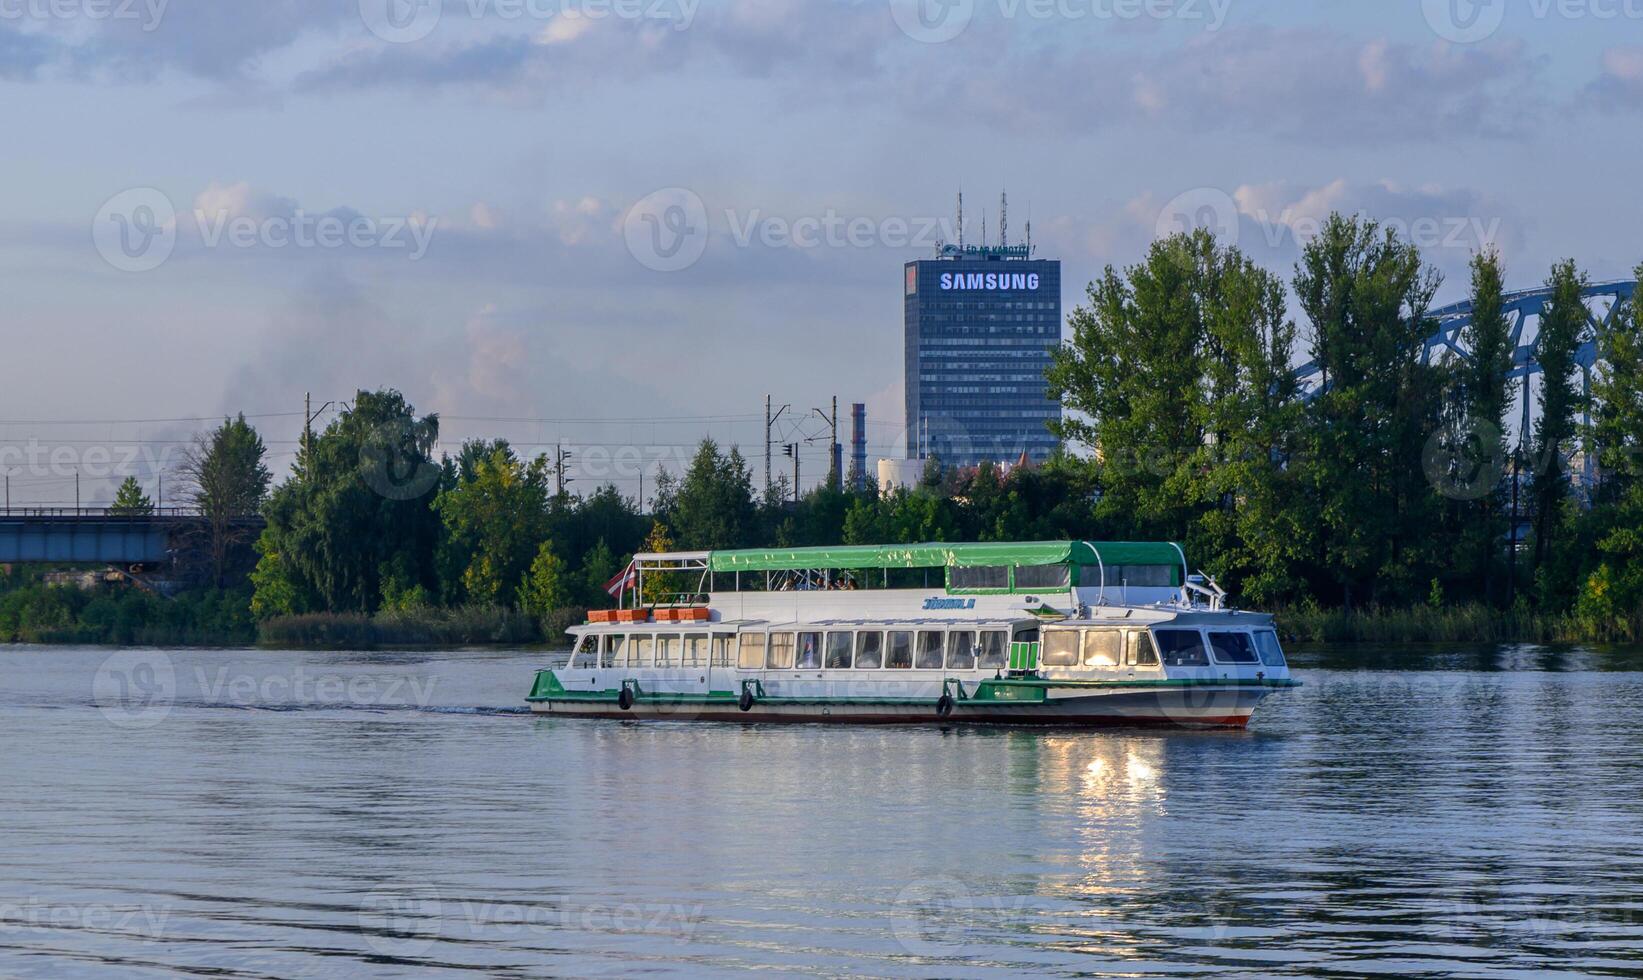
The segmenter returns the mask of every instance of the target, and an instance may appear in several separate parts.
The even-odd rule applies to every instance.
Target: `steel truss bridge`
[[[1504,313],[1508,320],[1513,354],[1509,379],[1524,381],[1519,390],[1520,435],[1531,431],[1532,381],[1543,372],[1539,362],[1540,322],[1551,299],[1551,289],[1542,287],[1505,294]],[[1597,360],[1597,333],[1611,324],[1619,307],[1632,299],[1639,283],[1633,280],[1618,280],[1592,284],[1582,289],[1588,317],[1575,358],[1582,377],[1583,389],[1589,396],[1592,372]],[[1435,324],[1435,332],[1425,340],[1421,356],[1422,365],[1446,359],[1472,360],[1472,353],[1465,344],[1465,332],[1472,322],[1472,304],[1467,300],[1430,311],[1426,318]],[[1295,371],[1304,398],[1314,398],[1323,388],[1322,368],[1314,360]],[[1592,481],[1594,460],[1589,443],[1584,446],[1582,474],[1588,485]],[[1589,439],[1589,409],[1586,418]]]
[[[183,508],[163,508],[140,516],[104,508],[44,507],[0,508],[0,564],[25,563],[72,564],[151,565],[167,562],[176,554],[185,536],[199,531],[205,521],[197,511]],[[263,522],[259,516],[237,519],[234,523],[257,527]]]

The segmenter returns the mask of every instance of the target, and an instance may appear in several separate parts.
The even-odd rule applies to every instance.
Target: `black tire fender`
[[[631,688],[624,686],[621,690],[618,696],[618,706],[624,711],[630,710],[634,702],[634,696]]]
[[[738,703],[739,708],[742,712],[746,712],[750,711],[756,701],[751,689],[744,687],[740,696]]]
[[[954,701],[951,695],[947,693],[943,693],[938,699],[936,703],[936,711],[939,717],[946,717],[951,714],[954,705]]]

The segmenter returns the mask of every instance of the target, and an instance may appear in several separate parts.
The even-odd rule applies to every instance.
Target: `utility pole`
[[[832,410],[830,414],[819,408],[814,410],[816,414],[829,423],[831,430],[831,439],[829,451],[829,457],[831,470],[828,479],[829,485],[838,490],[842,487],[841,456],[841,448],[838,438],[838,399],[835,395],[832,400]]]
[[[301,446],[302,453],[306,456],[311,446],[312,432],[312,425],[315,419],[331,407],[335,402],[327,401],[319,408],[317,412],[312,409],[311,398],[311,393],[305,393],[304,423]]]
[[[555,462],[554,466],[556,475],[557,495],[562,497],[566,491],[566,484],[575,481],[566,477],[564,473],[564,468],[567,461],[572,458],[572,454],[563,449],[562,443],[557,443],[556,447]]]
[[[772,430],[775,423],[791,406],[786,404],[772,415],[772,401],[771,396],[767,394],[765,412],[765,458],[764,481],[765,488],[767,495],[772,481]]]
[[[796,505],[799,501],[800,495],[800,443],[788,443],[783,446],[784,455],[790,456],[793,460],[794,466],[794,475],[793,498]]]

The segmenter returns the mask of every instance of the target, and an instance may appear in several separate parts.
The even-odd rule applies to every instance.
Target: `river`
[[[1608,976],[1643,973],[1643,653],[1527,648],[1293,651],[1303,689],[1269,698],[1243,734],[629,723],[534,717],[521,710],[539,654],[0,649],[0,977],[102,972],[125,976],[718,976],[756,970],[799,976],[1203,975]]]

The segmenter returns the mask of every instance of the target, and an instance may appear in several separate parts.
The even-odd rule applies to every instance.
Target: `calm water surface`
[[[1307,688],[1268,700],[1247,733],[1055,732],[652,724],[536,718],[519,711],[540,653],[349,654],[0,648],[0,976],[208,974],[251,977],[717,975],[756,970],[794,975],[976,976],[1005,974],[1530,976],[1639,975],[1643,963],[1643,653],[1531,649],[1299,652],[1293,657]]]

